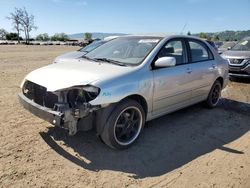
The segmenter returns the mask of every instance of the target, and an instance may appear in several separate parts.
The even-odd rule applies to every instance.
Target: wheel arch
[[[146,99],[142,96],[138,94],[132,94],[134,95],[130,95],[124,98],[123,100],[130,99],[134,100],[139,103],[142,107],[145,113],[145,118],[146,118],[148,110],[148,105]]]
[[[148,105],[145,98],[142,96],[138,94],[133,94],[125,97],[121,100],[118,102],[110,104],[109,106],[98,111],[96,111],[96,114],[95,129],[98,135],[101,135],[106,122],[108,119],[110,115],[114,109],[117,105],[118,104],[122,101],[128,99],[134,100],[139,103],[142,107],[145,113],[145,118],[146,120],[148,109]]]
[[[217,78],[216,81],[219,81],[221,85],[222,88],[224,85],[224,80],[221,76]]]

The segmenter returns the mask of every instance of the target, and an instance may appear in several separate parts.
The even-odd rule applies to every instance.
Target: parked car
[[[226,42],[220,47],[218,49],[219,54],[221,54],[226,51],[231,49],[236,43],[235,41],[229,41],[231,42]]]
[[[240,41],[234,46],[230,49],[232,50],[225,51],[221,56],[229,61],[229,75],[233,77],[245,77],[250,78],[250,37],[247,37]]]
[[[223,42],[221,41],[216,41],[214,42],[217,48],[220,48],[223,44]]]
[[[216,42],[211,41],[206,39],[205,41],[208,43],[218,52],[218,49],[215,43]]]
[[[91,51],[105,43],[118,37],[119,36],[111,36],[104,38],[104,40],[99,40],[95,41],[84,47],[79,49],[79,50],[66,53],[61,55],[56,58],[55,59],[53,63],[57,63],[67,61],[71,59],[75,59],[80,57]]]
[[[30,112],[54,125],[67,129],[70,135],[74,135],[77,131],[94,129],[103,141],[109,146],[113,148],[122,149],[127,148],[135,142],[139,136],[144,126],[145,122],[196,103],[204,101],[207,106],[211,108],[215,107],[218,103],[222,89],[227,85],[228,79],[228,62],[219,56],[212,47],[203,40],[193,37],[179,35],[165,36],[159,36],[133,35],[118,38],[104,44],[85,55],[80,59],[49,65],[33,71],[26,76],[21,85],[22,91],[19,95],[20,103]]]

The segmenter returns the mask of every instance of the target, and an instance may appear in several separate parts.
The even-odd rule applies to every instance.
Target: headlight
[[[249,64],[250,63],[250,59],[244,59],[242,63],[245,64]]]
[[[86,86],[82,87],[82,89],[88,92],[97,94],[98,95],[100,91],[101,90],[97,87],[93,86]]]
[[[84,103],[88,102],[95,99],[99,94],[100,93],[100,89],[94,86],[77,86],[79,87],[74,87],[70,89],[69,90],[67,96],[68,103],[72,106],[80,105]]]

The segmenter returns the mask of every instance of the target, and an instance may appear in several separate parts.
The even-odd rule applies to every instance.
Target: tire
[[[101,137],[105,144],[106,144],[110,147],[116,149],[125,149],[131,146],[138,138],[144,126],[145,122],[145,113],[142,107],[139,103],[135,101],[130,99],[126,99],[126,100],[121,101],[114,109],[111,113],[104,127],[104,129],[101,135]]]
[[[217,80],[216,80],[213,85],[210,91],[206,101],[205,100],[205,104],[208,108],[212,108],[216,107],[220,99],[222,87],[220,82]]]

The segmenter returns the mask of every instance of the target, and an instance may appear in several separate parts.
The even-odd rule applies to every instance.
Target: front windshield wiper
[[[93,61],[97,62],[98,60],[87,57],[89,56],[84,55],[80,57],[82,58]]]
[[[112,59],[104,58],[94,58],[94,60],[107,62],[110,63],[115,64],[121,66],[126,66],[126,64]]]

